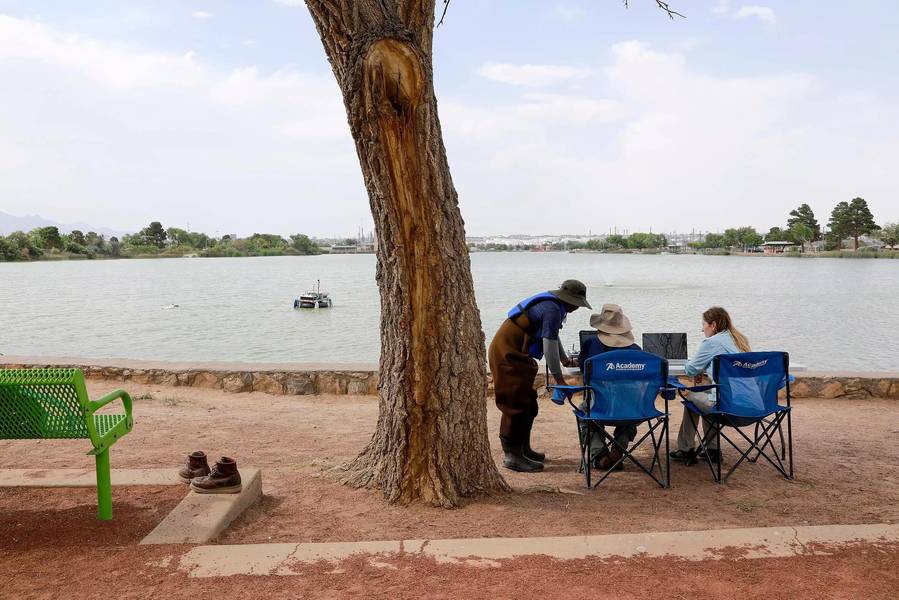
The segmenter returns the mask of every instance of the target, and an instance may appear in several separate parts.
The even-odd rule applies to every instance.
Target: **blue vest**
[[[563,302],[557,297],[549,292],[541,292],[520,302],[507,312],[508,319],[514,319],[527,312],[530,307],[538,302],[549,300],[557,304],[561,312],[561,317],[564,322],[567,315],[567,311]],[[532,336],[532,340],[528,347],[528,354],[537,361],[543,358],[543,339],[539,335],[539,328],[534,334],[527,332]],[[531,324],[532,327],[536,324]]]

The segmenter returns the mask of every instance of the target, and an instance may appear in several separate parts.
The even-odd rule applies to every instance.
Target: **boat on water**
[[[327,308],[331,307],[333,303],[327,292],[321,292],[320,280],[317,280],[316,285],[314,290],[306,292],[294,301],[293,308]]]

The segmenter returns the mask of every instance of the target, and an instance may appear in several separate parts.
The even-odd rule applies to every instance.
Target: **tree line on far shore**
[[[305,255],[321,254],[322,249],[306,235],[295,234],[285,238],[279,235],[255,233],[247,238],[225,235],[219,238],[174,227],[164,228],[160,222],[154,221],[137,233],[108,237],[92,232],[84,233],[78,230],[63,234],[54,226],[36,228],[26,233],[19,231],[0,237],[0,261],[23,261],[62,258],[124,258],[197,256],[220,257]],[[766,242],[788,242],[796,244],[802,249],[814,244],[826,250],[840,250],[844,240],[851,239],[856,250],[860,236],[875,235],[885,245],[895,249],[899,244],[899,223],[888,223],[878,226],[864,198],[855,198],[851,201],[838,203],[833,210],[825,233],[808,204],[802,204],[790,212],[785,227],[774,226],[764,235],[752,227],[729,228],[722,233],[707,233],[702,241],[690,242],[690,246],[696,250],[723,251],[736,248],[745,251],[757,248]],[[669,242],[664,234],[638,232],[627,235],[614,234],[585,241],[559,242],[540,248],[550,250],[638,251],[665,249]],[[533,250],[535,245],[517,246],[492,243],[485,246],[486,250]],[[356,240],[346,240],[347,245]]]
[[[24,261],[63,258],[127,258],[196,256],[214,257],[312,255],[321,253],[319,246],[305,234],[294,234],[287,239],[275,234],[254,234],[245,238],[227,235],[217,238],[205,234],[173,227],[165,229],[158,220],[136,233],[109,237],[91,231],[86,233],[76,230],[62,234],[56,226],[39,227],[27,232],[17,231],[5,236],[0,236],[0,261]]]
[[[877,225],[866,201],[861,198],[855,198],[851,201],[838,203],[833,210],[825,233],[818,222],[810,206],[804,203],[789,213],[785,227],[777,226],[771,227],[767,233],[762,233],[750,226],[725,229],[723,233],[706,233],[701,241],[692,241],[688,245],[695,250],[712,251],[729,251],[735,249],[745,252],[756,250],[766,242],[786,242],[797,245],[803,250],[809,247],[826,250],[840,250],[845,240],[851,240],[853,249],[858,250],[860,237],[867,235],[875,236],[886,246],[893,248],[899,247],[899,223],[885,223],[882,227]],[[612,234],[604,237],[591,239],[585,242],[573,241],[531,245],[511,245],[500,243],[489,243],[482,247],[487,250],[575,250],[580,249],[600,251],[657,250],[665,249],[669,241],[664,234],[642,233],[633,233],[629,235]]]

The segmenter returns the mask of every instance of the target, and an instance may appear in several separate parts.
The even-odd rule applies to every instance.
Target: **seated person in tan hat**
[[[608,351],[633,349],[640,350],[640,346],[635,343],[630,321],[618,304],[603,304],[600,314],[591,314],[590,325],[597,330],[597,335],[587,339],[581,348],[579,362],[583,373],[585,363],[589,358]],[[595,468],[608,469],[621,458],[621,451],[616,447],[606,447],[601,433],[602,427],[592,423],[589,425],[591,438],[591,458]],[[637,431],[636,425],[616,426],[613,434],[616,442],[625,448],[635,438]],[[588,410],[586,404],[582,402],[581,410]],[[616,470],[623,470],[623,462],[617,466]]]

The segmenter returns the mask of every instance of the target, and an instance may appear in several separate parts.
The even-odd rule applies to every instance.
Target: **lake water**
[[[377,362],[379,347],[379,300],[374,278],[375,260],[373,255],[288,257],[0,263],[0,353],[43,356],[116,357],[178,361]],[[710,305],[724,305],[756,349],[788,350],[793,360],[814,369],[899,371],[899,260],[798,259],[749,257],[655,256],[553,253],[476,253],[471,256],[477,299],[488,342],[512,305],[535,292],[556,287],[565,278],[579,278],[587,284],[589,301],[597,308],[608,301],[623,305],[637,333],[657,331],[687,331],[691,352],[701,340],[700,313]],[[331,310],[293,310],[292,300],[319,279],[336,302]],[[588,328],[590,311],[582,309],[570,315],[561,335],[567,348],[576,342],[578,329]],[[179,309],[162,309],[176,303]]]

